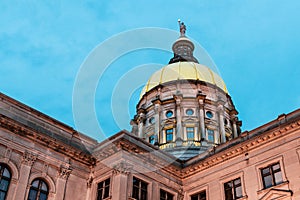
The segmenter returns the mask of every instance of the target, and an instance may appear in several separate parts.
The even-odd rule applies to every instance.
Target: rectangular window
[[[206,191],[203,191],[201,192],[191,196],[191,200],[206,200]]]
[[[215,138],[214,134],[214,130],[208,129],[207,128],[208,140],[208,141],[212,142],[216,141],[213,139]]]
[[[149,138],[149,143],[154,145],[155,143],[155,139],[156,139],[155,135],[151,135]]]
[[[102,200],[108,197],[109,197],[109,192],[110,182],[110,178],[106,179],[106,180],[99,183],[98,182],[97,193],[97,200]]]
[[[137,200],[147,200],[147,185],[149,185],[145,182],[135,177],[133,177],[133,184],[132,197],[136,199]]]
[[[274,163],[276,164],[273,164],[261,169],[262,178],[263,180],[263,184],[264,188],[268,188],[279,184],[283,182],[281,170],[280,165],[279,163]]]
[[[194,140],[194,127],[186,127],[187,137],[188,140]]]
[[[225,200],[234,200],[242,197],[242,189],[241,180],[242,179],[238,178],[236,179],[235,179],[225,183],[224,185],[225,195]]]
[[[173,200],[174,195],[168,192],[161,189],[160,190],[160,200]]]
[[[166,141],[168,142],[172,142],[173,140],[173,129],[166,129]]]

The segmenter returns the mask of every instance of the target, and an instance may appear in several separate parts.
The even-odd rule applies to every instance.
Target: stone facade
[[[6,199],[27,199],[32,181],[39,177],[47,183],[49,190],[48,199],[62,199],[83,200],[97,199],[98,184],[109,179],[108,190],[108,195],[105,199],[121,200],[133,199],[133,179],[140,180],[146,184],[148,200],[160,199],[161,190],[171,195],[173,199],[190,200],[192,195],[204,191],[207,199],[225,199],[224,184],[231,180],[240,179],[242,190],[242,199],[254,200],[259,199],[300,199],[300,179],[299,175],[300,167],[300,110],[284,115],[250,132],[243,132],[240,136],[220,145],[210,148],[206,152],[186,161],[182,161],[177,158],[127,131],[122,131],[100,143],[47,116],[0,93],[0,153],[0,163],[6,165],[11,173],[11,179],[7,193]],[[281,177],[280,182],[270,187],[264,187],[261,170],[277,162],[280,167]]]
[[[180,67],[180,63],[190,70],[201,68],[209,71],[208,75],[201,80],[197,78],[182,78],[175,76],[175,80],[155,84],[145,90],[137,107],[137,114],[132,121],[133,132],[122,131],[99,143],[95,140],[52,118],[5,95],[0,92],[0,200],[44,199],[53,200],[168,200],[228,200],[232,199],[255,200],[300,200],[300,110],[278,116],[278,118],[251,131],[240,132],[241,123],[237,117],[237,112],[222,80],[207,69],[199,65],[197,59],[193,57],[193,45],[185,36],[186,25],[180,23],[181,38],[174,43],[174,57],[167,67]],[[213,137],[209,135],[208,129],[215,130]],[[173,131],[170,137],[166,136],[168,129]],[[190,61],[194,63],[193,67],[189,66]],[[168,115],[169,110],[172,114]]]

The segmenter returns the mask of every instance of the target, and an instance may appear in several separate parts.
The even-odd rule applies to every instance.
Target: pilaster
[[[61,166],[59,171],[57,175],[58,176],[56,186],[57,187],[56,190],[57,191],[56,194],[55,198],[58,199],[64,200],[65,198],[65,194],[67,185],[67,181],[70,175],[72,170],[68,164]]]
[[[14,199],[20,199],[20,200],[25,198],[26,191],[29,177],[32,166],[37,158],[37,155],[27,151],[25,151],[23,155],[23,156],[20,168],[20,177],[18,182]]]
[[[200,132],[199,136],[200,136],[199,140],[203,139],[201,138],[206,138],[205,127],[204,109],[204,103],[206,96],[207,95],[204,95],[200,93],[200,94],[197,95],[197,97],[199,105],[199,120]]]
[[[127,200],[128,198],[128,180],[129,174],[130,174],[132,169],[132,165],[129,164],[124,161],[121,161],[121,162],[114,166],[113,169],[113,173],[112,192],[112,200]]]

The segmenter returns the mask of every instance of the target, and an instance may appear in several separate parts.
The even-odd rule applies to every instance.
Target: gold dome
[[[177,62],[168,65],[157,71],[152,75],[146,84],[141,93],[140,97],[142,97],[145,93],[149,91],[153,88],[161,84],[163,84],[171,81],[182,80],[197,80],[209,83],[214,85],[218,87],[224,91],[226,93],[228,93],[226,86],[223,80],[219,75],[214,72],[209,68],[203,65],[193,62]]]

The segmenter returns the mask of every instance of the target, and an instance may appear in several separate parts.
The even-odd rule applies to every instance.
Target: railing
[[[188,147],[193,147],[191,146],[200,147],[201,145],[201,141],[197,141],[189,140],[187,141],[183,141],[181,145],[179,146]],[[161,149],[166,149],[173,148],[179,145],[176,144],[176,142],[167,142],[169,143],[160,144],[159,147]]]

